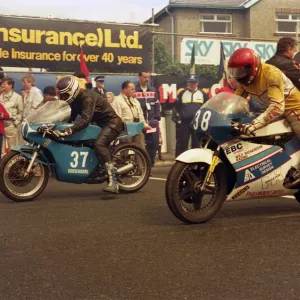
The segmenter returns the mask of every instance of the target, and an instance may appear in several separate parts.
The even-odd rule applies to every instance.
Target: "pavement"
[[[162,153],[162,156],[163,160],[159,160],[158,158],[158,154],[156,157],[155,164],[156,167],[169,167],[173,165],[175,161],[175,153],[170,152],[168,153]]]
[[[299,274],[300,266],[300,205],[291,197],[225,202],[220,212],[209,222],[199,225],[185,225],[173,216],[168,207],[164,196],[165,180],[170,168],[157,166],[152,170],[153,176],[142,190],[133,194],[123,194],[113,195],[102,192],[103,185],[81,185],[61,183],[51,179],[44,193],[34,201],[25,203],[15,203],[0,195],[0,300],[6,300],[270,300],[300,300]]]

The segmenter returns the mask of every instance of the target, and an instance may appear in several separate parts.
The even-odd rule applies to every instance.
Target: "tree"
[[[173,62],[171,56],[167,50],[166,43],[161,39],[155,36],[154,41],[154,48],[155,54],[154,58],[155,64],[154,63],[155,72],[159,74],[170,75],[175,75],[181,77],[183,77],[189,74],[190,68],[189,64],[183,64],[177,61]],[[219,66],[209,65],[196,65],[196,74],[200,76],[206,77],[210,77],[214,81],[218,81],[218,72]]]

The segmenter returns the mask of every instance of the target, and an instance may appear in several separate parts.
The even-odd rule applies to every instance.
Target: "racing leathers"
[[[300,140],[300,92],[285,75],[277,68],[268,64],[262,64],[260,69],[251,84],[247,85],[240,84],[235,92],[235,94],[239,95],[245,98],[249,95],[259,102],[264,112],[255,119],[249,124],[244,124],[241,133],[248,135],[255,135],[255,130],[259,129],[281,116],[284,116],[290,125],[293,131]]]
[[[82,116],[80,120],[76,120],[73,126],[67,128],[67,135],[73,134],[87,127],[92,122],[101,127],[101,131],[95,142],[95,154],[100,157],[101,161],[105,164],[109,177],[109,185],[103,190],[111,192],[118,192],[118,187],[115,175],[115,170],[112,165],[111,156],[108,148],[110,143],[120,134],[123,129],[123,122],[108,102],[100,95],[90,90],[81,89],[78,95],[70,105],[71,109],[71,121],[74,121],[78,115]]]

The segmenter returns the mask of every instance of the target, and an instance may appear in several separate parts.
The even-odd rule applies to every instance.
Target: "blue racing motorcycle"
[[[53,130],[62,130],[73,124],[63,122],[69,119],[71,111],[69,105],[64,101],[57,100],[48,102],[27,117],[22,123],[21,132],[26,144],[14,148],[4,156],[0,163],[0,189],[3,194],[14,201],[27,201],[32,200],[41,194],[47,185],[50,169],[57,181],[80,184],[99,184],[109,180],[104,166],[101,161],[94,153],[94,141],[102,129],[95,125],[91,125],[75,134],[58,140],[53,134]],[[114,164],[117,169],[117,178],[121,192],[136,192],[146,184],[149,178],[151,166],[149,157],[145,150],[135,143],[122,143],[122,139],[134,136],[143,129],[143,123],[126,123],[124,134],[112,142],[109,149],[113,159]]]
[[[211,98],[196,113],[192,124],[196,133],[207,143],[201,148],[188,150],[177,157],[175,162],[169,173],[165,188],[165,192],[167,203],[172,213],[180,220],[187,223],[202,223],[212,218],[221,208],[225,200],[232,200],[273,197],[288,195],[294,195],[297,201],[300,202],[299,185],[300,171],[300,141],[294,136],[289,125],[284,118],[279,118],[266,126],[256,131],[254,137],[241,136],[236,128],[241,124],[251,122],[256,116],[250,113],[248,102],[243,98],[233,94],[223,92]]]

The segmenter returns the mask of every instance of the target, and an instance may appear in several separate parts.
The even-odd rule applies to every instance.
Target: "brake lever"
[[[64,138],[62,137],[58,137],[55,133],[54,135],[54,130],[51,129],[46,132],[55,140],[62,141],[64,141]]]

